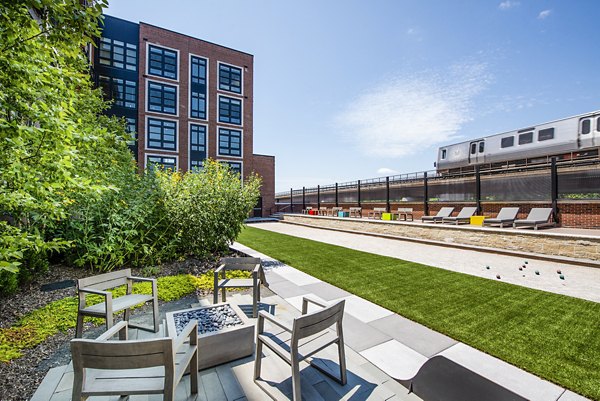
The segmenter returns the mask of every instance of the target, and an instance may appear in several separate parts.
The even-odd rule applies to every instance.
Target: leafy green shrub
[[[227,165],[209,159],[204,162],[203,169],[199,172],[174,173],[162,172],[158,174],[165,194],[165,206],[175,234],[179,241],[180,253],[201,256],[211,253],[217,253],[227,250],[228,246],[237,236],[241,230],[243,221],[249,214],[258,199],[260,184],[260,178],[256,175],[252,175],[243,183],[239,175],[231,170]]]
[[[137,174],[133,163],[114,170],[111,180],[111,184],[114,190],[104,192],[94,197],[83,195],[78,197],[70,210],[72,218],[64,221],[57,234],[72,242],[73,248],[69,255],[69,261],[78,266],[89,266],[105,272],[126,265],[135,266],[160,263],[161,261],[173,259],[176,255],[175,243],[176,238],[172,235],[163,202],[162,192],[154,174],[150,172],[142,175]]]
[[[77,297],[67,297],[50,303],[43,307],[33,311],[22,318],[12,327],[4,329],[0,328],[0,362],[8,362],[22,355],[21,350],[31,348],[42,342],[48,337],[76,326],[77,309],[78,301]],[[193,292],[197,289],[213,289],[213,272],[208,272],[198,277],[187,274],[183,275],[161,277],[157,279],[158,299],[166,302],[178,299]],[[151,294],[152,290],[151,283],[147,282],[134,283],[133,289],[134,293]],[[237,278],[249,278],[251,273],[246,271],[230,271],[230,277]],[[95,304],[103,301],[103,297],[96,295],[89,295],[87,299],[88,304]],[[114,297],[125,295],[126,287],[122,286],[111,290]],[[96,318],[86,318],[86,321],[91,321],[97,324],[104,324],[104,320]]]

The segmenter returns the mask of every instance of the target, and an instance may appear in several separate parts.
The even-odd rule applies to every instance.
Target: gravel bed
[[[60,333],[49,338],[34,348],[23,351],[23,356],[8,363],[0,363],[0,401],[14,401],[29,400],[45,376],[49,369],[66,364],[71,360],[69,342],[75,335],[75,329],[70,329],[65,333]],[[42,291],[42,286],[67,280],[74,280],[91,275],[98,274],[89,270],[57,265],[51,267],[49,272],[15,294],[8,296],[0,297],[0,328],[8,328],[26,314],[51,302],[69,296],[75,296],[75,286],[49,291]],[[176,262],[162,265],[156,277],[186,273],[198,275],[216,268],[216,260],[208,259],[188,259],[182,262]],[[198,291],[198,293],[172,302],[159,304],[159,310],[163,319],[165,312],[180,309],[187,308],[199,298],[203,298],[213,291]],[[104,330],[104,326],[96,327],[86,324],[84,337],[89,338],[96,337]],[[147,305],[136,310],[132,315],[132,319],[139,317],[152,319],[148,312],[152,306]],[[137,276],[143,275],[142,269],[132,269],[132,273]]]

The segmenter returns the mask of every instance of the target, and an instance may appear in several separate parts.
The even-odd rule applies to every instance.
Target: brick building
[[[253,154],[253,55],[141,22],[135,23],[105,15],[102,35],[93,59],[95,81],[113,103],[109,113],[126,119],[132,138],[130,145],[141,170],[156,164],[184,171],[201,167],[207,157],[227,164],[244,177],[254,172],[262,177],[261,197],[254,212],[255,216],[269,215],[274,204],[274,157]]]

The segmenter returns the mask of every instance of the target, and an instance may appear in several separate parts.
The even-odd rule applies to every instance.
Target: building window
[[[149,59],[148,68],[149,74],[172,79],[177,80],[177,52],[152,45],[149,45]]]
[[[100,64],[122,69],[125,69],[133,71],[137,71],[137,45],[124,42],[108,38],[103,37],[100,39],[99,54],[99,62]]]
[[[131,137],[127,142],[127,144],[131,146],[135,145],[135,144],[137,140],[137,119],[128,117],[126,119],[126,130],[131,136]]]
[[[148,82],[148,110],[151,111],[177,115],[177,87],[170,85],[154,82]]]
[[[501,139],[501,148],[505,148],[514,146],[514,136],[509,136],[511,137],[506,137]]]
[[[201,169],[203,165],[203,162],[206,158],[206,126],[194,124],[190,124],[190,170],[196,170]]]
[[[241,143],[242,139],[242,132],[238,130],[235,130],[223,128],[219,128],[219,155],[241,157],[242,155]]]
[[[206,96],[207,60],[199,57],[193,56],[191,57],[190,78],[190,116],[193,118],[206,119]]]
[[[137,106],[137,84],[136,82],[113,77],[103,76],[99,76],[99,84],[103,91],[106,100],[113,100],[113,105],[135,109]]]
[[[155,118],[147,118],[147,139],[146,143],[148,148],[175,151],[176,149],[176,141],[177,123],[174,121],[157,119]]]
[[[241,104],[241,100],[222,96],[219,96],[219,122],[240,125],[242,124],[241,119],[242,112],[241,110],[242,106]]]
[[[242,164],[241,162],[221,161],[221,163],[227,164],[231,169],[233,172],[239,174],[241,177],[242,171]]]
[[[242,72],[241,68],[231,66],[224,64],[219,64],[219,89],[222,90],[240,94],[242,93]]]
[[[528,144],[533,142],[533,132],[527,132],[529,133],[524,133],[519,135],[519,145],[521,145]]]
[[[549,128],[541,130],[538,133],[538,141],[541,141],[550,140],[554,138],[554,128]]]
[[[146,166],[150,171],[157,167],[164,169],[168,169],[175,170],[177,169],[177,161],[175,157],[155,156],[147,155],[146,160]]]

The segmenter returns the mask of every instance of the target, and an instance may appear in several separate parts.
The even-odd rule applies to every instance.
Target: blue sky
[[[112,0],[107,13],[128,20],[146,22],[250,53],[255,56],[254,153],[276,155],[276,191],[433,169],[437,148],[441,145],[509,130],[600,109],[600,31],[598,27],[600,1],[590,0],[482,0],[448,1],[358,0],[304,1],[262,0],[195,0]]]

